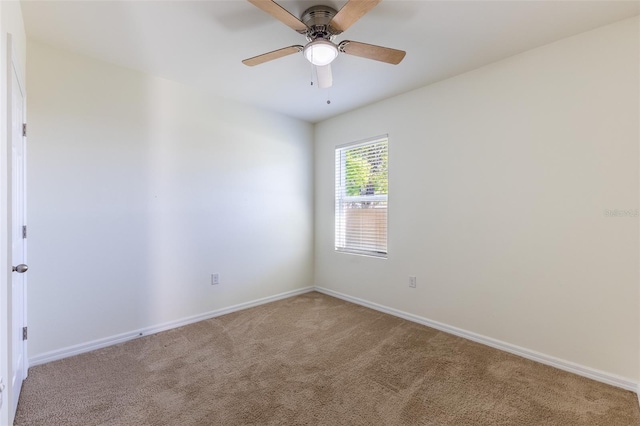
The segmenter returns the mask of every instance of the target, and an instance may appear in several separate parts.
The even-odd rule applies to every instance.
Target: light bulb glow
[[[329,64],[338,56],[338,50],[334,43],[326,40],[320,39],[311,42],[304,47],[304,55],[308,61],[317,66],[324,66]]]

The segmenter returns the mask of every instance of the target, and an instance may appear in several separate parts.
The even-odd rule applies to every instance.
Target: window
[[[388,186],[388,140],[386,136],[358,143],[337,147],[335,153],[336,168],[335,203],[335,247],[337,251],[383,257],[387,257],[387,208]]]

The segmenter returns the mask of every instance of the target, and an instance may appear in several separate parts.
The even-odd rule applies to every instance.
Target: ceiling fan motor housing
[[[338,32],[329,25],[329,23],[337,13],[337,11],[331,7],[319,5],[308,8],[302,15],[301,21],[310,29],[306,33],[308,41],[313,41],[317,39],[324,39],[330,41],[333,39]]]

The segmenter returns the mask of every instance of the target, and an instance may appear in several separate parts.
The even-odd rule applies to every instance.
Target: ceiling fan
[[[252,4],[274,17],[297,32],[306,36],[308,42],[305,46],[295,45],[287,47],[246,59],[241,62],[248,66],[254,66],[302,51],[306,59],[315,66],[319,88],[329,88],[333,83],[330,63],[341,53],[352,55],[396,65],[400,63],[405,56],[406,52],[395,49],[353,41],[345,40],[336,45],[333,41],[336,36],[345,31],[380,2],[382,0],[350,0],[338,11],[328,6],[319,5],[311,7],[304,11],[300,20],[272,0],[247,0]]]

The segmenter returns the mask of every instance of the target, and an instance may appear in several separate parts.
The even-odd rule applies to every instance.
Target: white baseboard
[[[469,331],[405,312],[348,295],[325,288],[316,286],[314,290],[340,299],[360,305],[433,328],[479,343],[563,370],[601,382],[638,393],[640,403],[640,384],[632,380],[551,356],[485,336]]]
[[[58,360],[135,339],[140,337],[157,333],[201,321],[268,303],[302,294],[313,291],[314,287],[305,287],[271,296],[200,314],[161,324],[132,331],[72,346],[44,353],[29,359],[29,365],[34,366]]]
[[[321,287],[316,286],[294,290],[263,298],[161,324],[132,331],[44,353],[29,359],[29,365],[34,366],[58,360],[131,340],[144,336],[168,330],[245,309],[306,293],[314,290],[337,298],[363,306],[430,327],[544,364],[601,382],[638,393],[640,404],[640,384],[632,380],[551,356],[452,326],[362,299]]]

